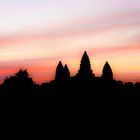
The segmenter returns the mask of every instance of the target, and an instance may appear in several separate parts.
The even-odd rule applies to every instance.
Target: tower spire
[[[60,60],[57,66],[56,71],[55,80],[62,80],[63,78],[63,66],[61,61]]]
[[[94,76],[93,75],[91,68],[90,60],[88,55],[86,51],[85,51],[82,57],[80,65],[80,70],[79,70],[77,75],[78,75],[79,78],[84,79],[89,79]]]
[[[107,60],[103,68],[102,77],[103,78],[107,80],[112,80],[113,78],[113,73],[111,68]]]

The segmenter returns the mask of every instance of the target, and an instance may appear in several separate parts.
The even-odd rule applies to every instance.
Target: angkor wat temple
[[[35,83],[29,75],[27,71],[28,70],[21,70],[18,72],[13,76],[7,77],[4,81],[2,85],[0,85],[0,95],[15,96],[32,96],[63,97],[80,97],[107,96],[139,96],[140,94],[140,83],[136,83],[134,84],[130,82],[124,83],[122,81],[118,81],[113,78],[113,73],[111,68],[108,62],[106,62],[104,66],[102,71],[102,75],[100,77],[96,77],[91,67],[90,60],[86,52],[84,52],[80,63],[80,67],[76,75],[72,77],[70,73],[69,69],[67,65],[63,65],[61,61],[60,60],[56,69],[55,79],[54,80],[47,83],[43,83],[40,85]]]

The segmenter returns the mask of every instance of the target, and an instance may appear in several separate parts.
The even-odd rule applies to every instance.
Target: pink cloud
[[[136,51],[140,51],[140,45],[137,46],[136,44],[136,46],[134,45],[130,46],[125,46],[111,47],[104,47],[100,48],[102,47],[98,48],[98,47],[94,49],[89,50],[89,53],[92,55],[106,55],[111,53],[112,55],[112,53],[116,54],[120,52],[129,52]]]
[[[34,33],[32,34],[31,32],[30,34],[27,32],[22,33],[13,35],[8,37],[1,37],[0,40],[0,47],[10,44],[16,44],[24,42],[32,41],[42,39],[46,39],[46,44],[48,40],[56,40],[62,38],[70,37],[75,36],[94,34],[95,35],[99,33],[101,33],[111,31],[118,28],[127,28],[140,27],[140,12],[125,12],[123,13],[118,13],[110,15],[111,16],[92,17],[80,19],[78,19],[75,21],[70,21],[63,23],[59,23],[59,25],[58,25],[48,32],[46,27],[43,29],[40,28],[40,30],[45,30],[41,33],[38,33],[38,31],[35,31],[35,28],[33,29],[34,31],[29,31]]]
[[[123,13],[113,14],[109,16],[99,17],[92,17],[81,19],[74,21],[67,22],[49,31],[45,30],[45,27],[43,33],[38,33],[38,31],[32,31],[37,33],[33,34],[28,34],[27,32],[14,35],[8,37],[4,37],[0,39],[0,50],[2,54],[3,50],[4,47],[4,50],[6,46],[10,48],[12,46],[18,47],[23,46],[23,45],[21,44],[27,43],[24,45],[27,49],[28,51],[30,46],[26,46],[28,43],[32,42],[32,44],[31,48],[34,54],[34,45],[36,45],[36,40],[39,40],[44,43],[43,46],[48,48],[45,51],[47,50],[49,52],[53,45],[49,44],[54,43],[62,39],[63,39],[62,44],[62,46],[59,46],[62,51],[61,55],[56,51],[53,55],[55,56],[44,56],[37,58],[34,59],[24,58],[13,60],[9,61],[5,61],[1,62],[0,66],[0,75],[9,75],[16,71],[19,68],[23,67],[29,69],[29,71],[33,77],[35,81],[42,82],[47,80],[48,81],[54,78],[54,74],[56,65],[58,61],[62,59],[69,60],[69,61],[77,57],[74,55],[83,48],[79,44],[79,48],[75,48],[76,52],[75,54],[74,47],[73,48],[70,52],[63,52],[64,48],[65,48],[72,42],[68,42],[68,40],[67,39],[65,43],[64,40],[68,38],[79,37],[78,39],[83,39],[82,36],[88,38],[88,35],[98,35],[108,33],[109,31],[112,32],[117,29],[128,29],[132,28],[140,27],[140,13],[134,12],[134,13],[128,12],[130,13]],[[98,47],[99,46],[92,48],[92,43],[89,48],[85,44],[85,50],[86,48],[91,56],[97,55],[101,55],[116,54],[120,52],[125,52],[138,51],[140,50],[140,46],[129,42],[130,44],[125,43],[125,44],[119,46],[113,47],[107,46],[108,44]],[[138,40],[138,34],[132,38],[128,38],[133,41],[134,41],[136,37]],[[38,48],[41,48],[40,44],[38,44]],[[72,45],[77,47],[78,45],[77,46],[73,43]],[[77,71],[72,69],[71,69],[71,71]],[[54,46],[57,46],[57,42],[56,45]],[[79,60],[80,62],[80,57]]]

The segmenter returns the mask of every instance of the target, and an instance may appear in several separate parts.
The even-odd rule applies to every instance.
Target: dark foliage
[[[32,79],[33,78],[30,78],[28,73],[27,70],[19,70],[19,72],[18,72],[13,76],[8,77],[5,79],[3,85],[2,83],[2,87],[1,91],[3,94],[14,95],[20,96],[21,95],[29,95],[33,94],[33,89],[35,84],[34,83]]]

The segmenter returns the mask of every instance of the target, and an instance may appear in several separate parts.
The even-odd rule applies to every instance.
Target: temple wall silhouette
[[[122,81],[118,81],[113,78],[113,72],[109,63],[107,61],[103,67],[102,73],[100,77],[96,77],[94,73],[94,69],[91,68],[90,59],[86,51],[85,51],[81,59],[80,63],[80,67],[76,75],[71,77],[70,72],[70,71],[66,63],[64,66],[60,60],[56,68],[56,71],[54,80],[47,83],[43,83],[40,85],[35,83],[30,76],[27,70],[22,70],[20,69],[16,74],[12,76],[6,77],[4,81],[0,86],[0,95],[15,96],[32,96],[63,97],[67,97],[65,96],[72,97],[82,97],[107,96],[140,96],[140,83],[136,83],[136,84],[129,82],[123,83]]]

